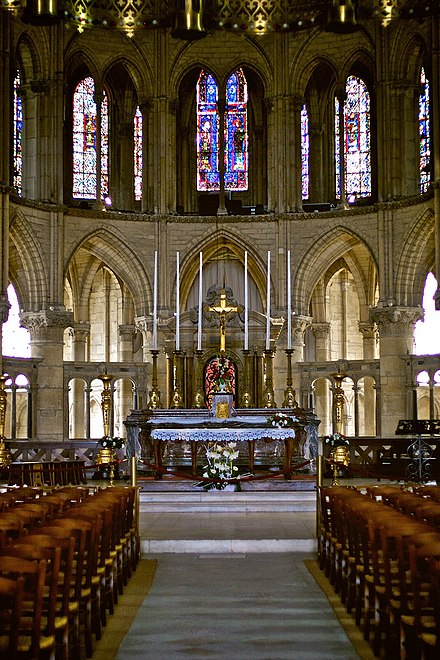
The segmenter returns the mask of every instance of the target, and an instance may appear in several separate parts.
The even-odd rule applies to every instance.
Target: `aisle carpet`
[[[254,554],[232,554],[160,554],[154,582],[116,656],[117,660],[229,659],[234,660],[353,660],[361,657],[353,646],[325,596],[303,562],[312,556],[298,553]]]
[[[308,569],[329,601],[338,619],[358,653],[360,658],[370,660],[375,658],[374,654],[370,645],[364,640],[362,630],[357,626],[353,616],[348,614],[338,595],[334,591],[329,581],[319,566],[318,560],[306,560],[305,563]]]
[[[112,660],[116,655],[117,650],[133,622],[136,616],[152,585],[157,565],[157,560],[149,559],[142,559],[129,580],[123,594],[119,599],[115,607],[115,611],[113,615],[108,617],[107,625],[103,630],[102,639],[96,643],[93,654],[93,660]]]

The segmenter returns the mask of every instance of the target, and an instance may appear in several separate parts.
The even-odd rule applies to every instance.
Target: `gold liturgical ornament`
[[[175,26],[171,33],[174,38],[178,38],[190,41],[199,39],[205,37],[207,34],[203,26],[203,21],[202,0],[179,0],[178,4],[179,8],[177,12]]]

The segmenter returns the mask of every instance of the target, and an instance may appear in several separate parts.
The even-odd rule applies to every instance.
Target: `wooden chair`
[[[18,633],[18,656],[32,659],[46,657],[53,659],[55,655],[55,636],[50,634],[44,634],[43,625],[43,603],[46,575],[46,560],[36,561],[26,560],[19,557],[0,556],[0,576],[15,580],[21,577],[24,579],[23,614],[20,621]]]
[[[19,635],[23,613],[23,602],[25,582],[23,576],[13,580],[2,577],[0,577],[0,621],[1,625],[0,638],[0,658],[6,660],[16,660],[18,656]]]

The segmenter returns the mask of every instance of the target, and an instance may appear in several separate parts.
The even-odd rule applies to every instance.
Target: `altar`
[[[256,465],[256,450],[260,445],[272,447],[272,466],[283,472],[286,479],[291,479],[296,463],[303,463],[306,457],[313,458],[317,451],[317,425],[315,416],[308,411],[282,409],[278,411],[296,418],[293,427],[278,428],[268,424],[268,417],[274,414],[277,410],[257,409],[233,409],[228,407],[228,415],[223,417],[216,416],[215,400],[212,409],[158,409],[150,411],[133,411],[125,422],[127,429],[127,454],[145,457],[152,455],[155,479],[161,479],[165,469],[164,453],[168,448],[168,455],[174,451],[175,445],[188,444],[190,448],[191,475],[197,477],[197,467],[204,465],[206,461],[202,450],[202,446],[216,441],[237,443],[237,449],[242,450],[245,472],[255,473]],[[179,470],[178,460],[172,460],[173,471]]]

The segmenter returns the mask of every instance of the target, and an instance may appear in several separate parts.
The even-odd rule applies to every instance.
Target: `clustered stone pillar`
[[[381,413],[382,427],[378,432],[384,437],[394,436],[396,428],[396,419],[406,419],[411,408],[411,401],[407,399],[411,396],[411,391],[408,392],[406,385],[406,376],[405,357],[412,354],[413,348],[414,324],[423,317],[423,310],[420,306],[416,307],[390,306],[392,307],[376,308],[370,310],[370,317],[377,325],[380,336],[380,357],[382,404]]]
[[[38,440],[62,443],[64,439],[64,377],[63,362],[64,330],[73,324],[73,314],[62,307],[55,308],[38,312],[24,312],[21,316],[21,325],[29,330],[30,336],[31,353],[33,358],[41,358],[38,371],[38,389],[34,408],[36,417],[36,429]]]
[[[73,438],[82,438],[87,437],[85,428],[86,424],[85,413],[86,408],[85,403],[85,395],[83,381],[79,379],[75,379],[71,384],[72,392],[72,425],[71,432]],[[90,323],[86,322],[78,322],[73,324],[72,328],[70,332],[73,338],[73,358],[75,362],[85,362],[87,359],[87,341],[90,334]]]

